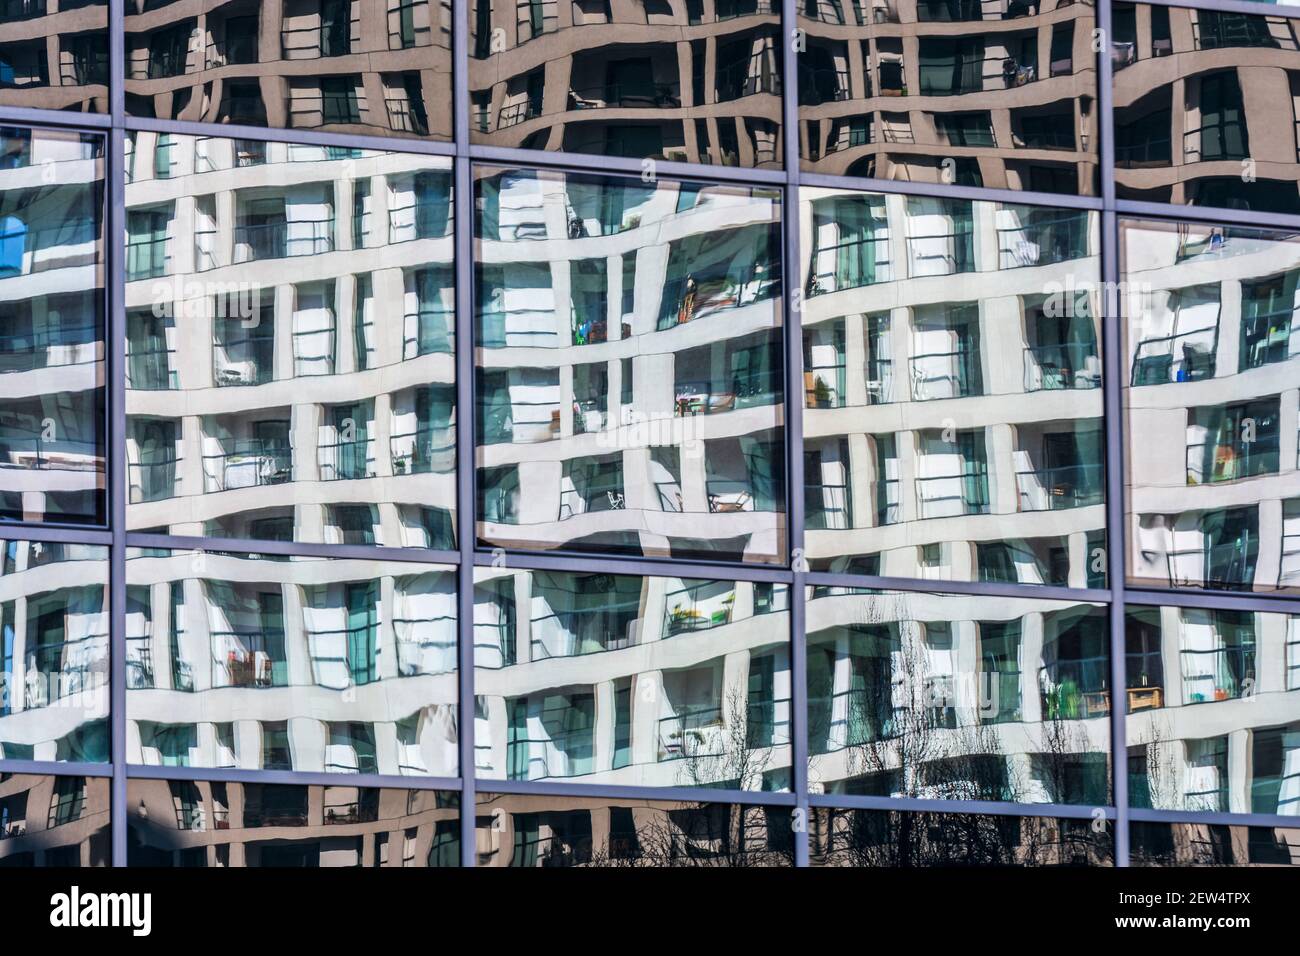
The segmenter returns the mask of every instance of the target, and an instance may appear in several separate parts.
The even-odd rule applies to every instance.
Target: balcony
[[[292,451],[287,445],[251,439],[233,441],[233,448],[220,454],[203,456],[206,494],[242,488],[276,485],[292,481]]]
[[[453,428],[448,425],[429,424],[419,424],[416,430],[392,434],[390,438],[390,450],[393,474],[400,475],[450,472],[454,467],[455,441]]]
[[[257,688],[268,688],[274,686],[283,686],[287,683],[286,664],[283,660],[275,660],[267,651],[230,649],[222,660],[214,656],[212,680],[212,687]],[[283,647],[284,641],[284,631],[277,629],[263,629],[256,632],[237,632],[215,631],[210,633],[216,647],[220,643],[233,644],[243,648],[258,643]]]
[[[154,456],[156,460],[140,463],[128,463],[130,491],[130,502],[134,504],[168,499],[176,496],[178,479],[177,473],[181,458],[173,453],[165,456]]]
[[[234,263],[322,254],[333,250],[333,218],[312,220],[276,221],[236,225],[234,229]]]
[[[90,692],[108,683],[108,633],[93,633],[80,638],[42,645],[28,652],[26,660],[25,708],[32,709],[48,706],[68,696]],[[88,617],[69,613],[68,618]],[[70,628],[79,622],[69,620]]]
[[[659,719],[658,732],[659,743],[657,761],[662,762],[686,758],[712,757],[722,754],[724,745],[724,732],[721,706],[707,705],[693,705],[682,709],[680,713]]]
[[[845,483],[822,483],[807,485],[805,497],[806,528],[813,530],[843,530],[851,527],[850,508],[850,487]]]
[[[1080,389],[1090,389],[1099,388],[1101,383],[1100,362],[1093,344],[1051,344],[1029,347],[1024,348],[1024,388],[1026,392],[1045,390]]]
[[[8,332],[0,335],[0,374],[29,371],[43,368],[66,367],[97,362],[101,352],[103,331],[98,322],[73,326],[56,325],[52,327],[23,332]]]
[[[49,470],[95,472],[100,470],[102,463],[102,452],[95,441],[74,439],[52,440],[45,439],[42,432],[23,433],[22,429],[16,426],[11,429],[0,430],[0,468],[20,468],[30,470]]]
[[[982,467],[968,461],[960,470],[950,474],[923,476],[915,479],[920,515],[922,519],[983,514],[989,512],[989,501],[986,470]]]
[[[217,320],[216,324],[216,340],[213,351],[213,384],[217,387],[232,387],[261,385],[272,380],[274,376],[274,348],[273,327],[270,323],[248,326],[246,334],[237,333],[227,337],[227,333],[237,328],[242,333],[246,328],[241,320]]]
[[[967,397],[982,394],[981,379],[978,368],[979,358],[978,351],[966,346],[954,350],[919,354],[909,359],[912,387],[912,400],[925,401]]]
[[[569,90],[569,107],[574,110],[594,110],[616,108],[668,109],[680,107],[680,85],[676,83],[663,83],[629,84],[613,82],[596,86]]]
[[[365,437],[352,440],[344,440],[323,444],[318,447],[318,465],[320,469],[320,481],[340,480],[354,480],[375,477],[374,458],[371,448],[371,441]]]
[[[1279,469],[1279,452],[1275,433],[1271,442],[1263,435],[1256,441],[1199,442],[1188,444],[1186,452],[1186,480],[1188,485],[1224,483],[1266,474],[1277,474]]]
[[[498,115],[497,130],[506,129],[542,115],[542,105],[540,99],[531,99],[505,104]]]
[[[719,582],[705,582],[685,585],[682,589],[667,594],[664,627],[664,634],[669,637],[684,633],[706,630],[730,623],[735,599],[734,587],[726,586]]]
[[[1103,499],[1103,469],[1101,463],[1089,464],[1076,464],[1016,471],[1019,496],[1019,511],[1024,512],[1055,511],[1101,504]]]
[[[130,235],[128,239],[127,246],[126,279],[130,281],[161,277],[168,273],[170,264],[169,237]]]
[[[1134,355],[1131,385],[1136,386],[1195,381],[1213,377],[1215,370],[1215,352],[1217,348],[1217,324],[1165,336],[1145,339],[1138,344]]]
[[[749,700],[747,706],[746,745],[747,749],[788,745],[791,740],[790,732],[791,702],[790,698],[769,699],[760,698]]]
[[[316,25],[281,29],[281,60],[299,60],[345,56],[352,52],[352,43],[360,37],[359,19],[354,17],[350,20],[340,20],[332,22],[322,22]]]

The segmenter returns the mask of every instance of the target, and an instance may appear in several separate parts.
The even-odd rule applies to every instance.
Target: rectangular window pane
[[[111,863],[110,812],[110,777],[45,776],[22,774],[1,774],[0,779],[0,868],[55,867],[108,867]]]
[[[451,171],[446,160],[364,150],[147,133],[128,134],[127,231],[128,526],[190,535],[435,548],[454,548],[455,460]]]
[[[128,781],[128,865],[143,867],[274,868],[457,867],[460,861],[459,793],[452,791],[390,789],[339,785],[321,786],[176,780],[135,779]]]
[[[469,0],[471,141],[496,146],[747,167],[781,166],[782,68],[779,3],[769,0],[673,5],[661,2],[625,4],[603,0],[496,0]]]
[[[574,797],[540,797],[479,793],[476,814],[478,867],[780,867],[793,865],[793,834],[790,827],[791,808],[718,803],[692,803]]]
[[[790,788],[791,728],[788,586],[668,577],[642,578],[604,573],[529,572],[479,568],[476,574],[474,636],[476,696],[475,731],[476,771],[481,778],[519,780],[564,780],[647,786],[701,786],[770,791]]]
[[[2,128],[0,132],[0,390],[0,522],[103,524],[105,520],[105,364],[105,312],[103,290],[103,148],[101,138],[92,135]]]
[[[3,0],[0,4],[0,105],[6,106],[91,113],[108,113],[109,52],[108,47],[108,0]]]
[[[1105,806],[1110,800],[1110,662],[1107,616],[1103,606],[1054,601],[814,587],[809,594],[808,674],[809,784],[825,792],[872,796]]]
[[[136,764],[342,773],[454,776],[457,770],[457,703],[456,576],[453,568],[415,563],[267,557],[211,552],[133,551],[128,562],[128,624],[127,645],[128,759]]]
[[[1251,591],[1288,590],[1300,584],[1300,480],[1298,476],[1295,373],[1300,346],[1295,287],[1300,271],[1300,244],[1288,233],[1211,225],[1123,220],[1120,229],[1124,285],[1119,303],[1126,318],[1126,465],[1128,482],[1127,563],[1129,582],[1143,586]]]
[[[476,199],[476,268],[478,537],[485,544],[512,547],[772,563],[784,561],[785,482],[779,193],[767,190],[529,171],[480,171]]]
[[[452,110],[445,108],[451,97],[451,0],[293,0],[274,6],[246,2],[221,4],[197,17],[192,6],[148,1],[126,5],[125,84],[128,116],[438,140],[451,139]]]
[[[1081,587],[1104,586],[1104,447],[1098,239],[1096,213],[1010,204],[803,188],[800,220],[805,237],[803,324],[805,552],[813,569],[925,578]]]
[[[0,566],[0,639],[3,655],[0,674],[0,757],[19,760],[105,762],[109,761],[109,637],[108,548],[98,546],[12,540],[1,542],[4,562]]]
[[[1097,71],[1091,41],[1097,20],[1092,4],[1041,6],[1036,3],[982,3],[971,0],[921,0],[916,5],[887,0],[813,0],[799,4],[798,26],[805,44],[798,55],[802,167],[819,173],[1096,196],[1098,167]]]

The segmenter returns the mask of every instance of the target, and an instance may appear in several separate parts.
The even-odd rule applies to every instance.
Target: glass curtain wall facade
[[[1116,0],[285,0],[0,0],[0,866],[561,866],[1300,865],[1300,17],[1252,0],[1129,3]]]

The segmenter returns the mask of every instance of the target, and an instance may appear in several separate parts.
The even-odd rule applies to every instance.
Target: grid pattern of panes
[[[1300,146],[1300,21],[1265,3],[968,0],[299,0],[182,5],[163,0],[0,0],[0,802],[0,864],[228,866],[719,866],[1300,864]]]

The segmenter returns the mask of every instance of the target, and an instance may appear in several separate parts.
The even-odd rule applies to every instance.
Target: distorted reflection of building
[[[1134,808],[1300,816],[1300,615],[1160,606],[1129,607],[1126,627],[1127,717],[1129,799]]]
[[[813,866],[890,867],[958,866],[1067,866],[1112,865],[1113,844],[1109,832],[1094,827],[1092,818],[1055,818],[1011,815],[968,814],[818,807],[811,810],[810,855]]]
[[[1300,866],[1300,830],[1270,827],[1199,823],[1180,823],[1149,821],[1134,821],[1130,823],[1131,857],[1133,866]]]
[[[107,777],[51,776],[0,773],[0,867],[107,867],[111,861],[110,816],[109,805],[111,780]]]
[[[108,732],[109,680],[108,550],[100,546],[9,540],[1,543],[0,577],[0,758],[21,760],[99,762],[109,760]]]
[[[107,113],[109,72],[108,0],[4,0],[0,5],[0,105],[79,112]]]
[[[394,153],[141,132],[129,135],[127,202],[127,445],[130,527],[180,534],[443,548],[452,547],[455,486],[453,303],[450,170],[445,161]]]
[[[806,252],[803,307],[805,555],[814,569],[904,577],[1085,587],[1104,584],[1104,473],[1096,215],[1081,211],[947,199],[804,188],[801,192],[801,243]]]
[[[1109,802],[1110,660],[1104,607],[1059,601],[938,594],[880,593],[834,587],[815,587],[808,605],[809,782],[814,791],[879,796],[1102,806]]]
[[[476,675],[475,760],[480,777],[517,780],[581,778],[582,782],[667,786],[707,786],[779,791],[790,787],[791,702],[788,593],[786,585],[670,578],[640,578],[602,573],[523,572],[481,568],[476,572],[474,634]]]
[[[1191,224],[1126,221],[1123,226],[1127,324],[1127,423],[1131,434],[1127,463],[1128,498],[1127,563],[1131,580],[1147,585],[1235,590],[1290,590],[1300,585],[1300,478],[1297,436],[1300,425],[1300,327],[1297,323],[1296,281],[1300,274],[1300,247],[1289,234]]]
[[[782,63],[779,4],[770,0],[690,0],[676,5],[660,0],[527,0],[510,4],[473,0],[470,10],[470,128],[472,141],[499,146],[750,167],[775,167],[781,163]]]
[[[459,793],[445,791],[386,789],[342,785],[318,786],[177,780],[132,779],[127,790],[128,865],[155,867],[458,867],[460,852]]]
[[[101,140],[88,135],[7,129],[0,130],[0,521],[103,523],[104,517],[104,312],[102,288],[103,162]]]
[[[485,543],[513,547],[769,562],[785,561],[779,195],[764,190],[512,170],[484,176],[477,184],[478,535]]]
[[[439,108],[451,97],[451,0],[270,0],[209,0],[201,4],[126,0],[126,105],[129,116],[388,136],[450,139],[451,111]]]
[[[451,568],[405,562],[255,558],[226,554],[143,551],[128,560],[126,660],[128,721],[127,758],[137,764],[343,773],[456,775],[457,717],[455,574]]]
[[[793,865],[793,834],[790,808],[714,803],[684,803],[588,797],[532,796],[479,793],[476,821],[476,865],[484,867],[777,867]]]
[[[1300,88],[1300,21],[1273,15],[1124,3],[1114,7],[1111,52],[1114,74],[1116,188],[1119,199],[1227,207],[1297,214],[1300,210],[1300,172],[1295,135]]]
[[[806,0],[797,6],[806,47],[799,55],[800,139],[805,167],[824,173],[1085,195],[1095,195],[1098,161],[1093,3],[1062,0]]]

